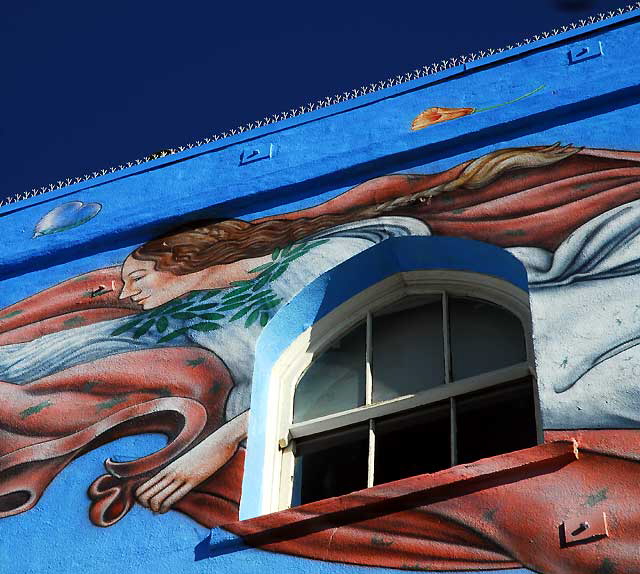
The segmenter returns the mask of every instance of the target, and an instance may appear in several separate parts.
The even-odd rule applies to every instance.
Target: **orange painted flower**
[[[476,113],[488,111],[512,104],[529,97],[543,90],[546,85],[542,85],[519,97],[503,103],[482,108],[454,108],[432,107],[425,110],[415,117],[411,125],[412,131],[416,131],[431,125],[455,119]]]
[[[425,110],[418,115],[413,121],[410,128],[414,131],[419,130],[431,125],[455,119],[472,114],[477,110],[474,108],[453,108],[433,107]]]

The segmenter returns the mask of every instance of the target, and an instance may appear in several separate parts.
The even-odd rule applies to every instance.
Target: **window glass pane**
[[[388,417],[376,421],[375,433],[376,437],[374,472],[374,484],[380,484],[421,474],[435,472],[449,467],[451,462],[450,445],[450,415],[449,400],[411,412]]]
[[[373,317],[372,330],[372,355],[373,401],[376,402],[419,392],[444,383],[444,359],[441,296],[438,296],[417,306],[400,311]]]
[[[306,421],[318,417],[350,409],[364,404],[365,397],[366,333],[366,325],[362,324],[352,331],[335,342],[314,361],[305,373],[296,389],[294,401],[294,422]]]
[[[518,318],[506,310],[487,302],[473,299],[449,297],[450,334],[452,363],[452,379],[457,380],[526,361],[526,349],[522,326]]]
[[[367,488],[368,432],[368,424],[339,431],[325,433],[314,438],[297,440],[295,446],[296,453],[292,502],[292,506],[303,504]]]
[[[456,398],[458,461],[461,464],[537,445],[533,385],[532,379],[529,377],[521,381],[482,391]]]

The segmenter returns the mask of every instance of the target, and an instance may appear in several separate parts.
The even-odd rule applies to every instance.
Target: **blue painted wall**
[[[0,231],[4,245],[0,253],[0,309],[72,277],[102,267],[119,265],[136,246],[187,221],[214,218],[251,219],[317,205],[370,178],[389,173],[436,173],[499,148],[565,143],[594,148],[638,150],[640,75],[640,21],[635,13],[432,76],[185,152],[0,208]],[[276,569],[294,572],[340,573],[389,570],[319,562],[252,549],[195,562],[195,548],[209,531],[177,511],[157,516],[137,505],[121,522],[105,530],[89,523],[86,487],[103,469],[103,459],[116,455],[135,458],[162,448],[166,440],[158,435],[140,435],[110,443],[81,457],[61,472],[32,511],[0,520],[0,573],[167,572],[259,572]],[[83,225],[34,238],[35,227],[50,210],[70,201],[101,204],[100,211]],[[411,121],[423,109],[436,106],[485,108],[517,98],[543,85],[539,92],[516,103],[412,132]],[[602,42],[603,56],[572,64],[568,53],[587,47],[593,50]],[[259,354],[257,377],[264,378],[274,357]],[[275,320],[265,332],[290,340]],[[256,150],[271,157],[242,164]],[[260,457],[251,459],[247,470],[258,475]],[[523,279],[516,270],[508,277],[524,288]],[[257,490],[243,494],[250,502],[261,494]],[[542,307],[534,305],[534,335],[536,313],[543,314]],[[259,394],[254,397],[254,411],[259,411]],[[259,431],[248,443],[259,443]],[[457,240],[431,239],[445,243]],[[555,423],[551,410],[547,419]]]

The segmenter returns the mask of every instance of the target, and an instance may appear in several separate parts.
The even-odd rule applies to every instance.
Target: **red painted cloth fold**
[[[412,570],[441,571],[495,570],[522,567],[547,574],[573,574],[591,572],[640,572],[640,555],[637,551],[640,528],[640,430],[584,430],[547,432],[547,441],[574,439],[578,442],[578,457],[571,460],[549,460],[548,464],[527,468],[526,464],[509,472],[491,476],[491,465],[499,466],[526,453],[534,460],[536,452],[553,445],[535,447],[435,473],[412,478],[242,522],[225,525],[225,529],[243,537],[248,544],[267,550],[329,561]],[[610,533],[608,537],[595,539],[583,544],[566,545],[563,541],[561,524],[570,519],[588,520],[593,513],[606,513]],[[439,483],[446,474],[452,475],[448,484],[434,495],[418,497],[411,503],[411,493],[425,491],[432,482]],[[410,501],[389,512],[372,511],[376,506],[400,494]],[[483,465],[489,477],[465,484],[464,476],[473,465]],[[344,516],[353,508],[346,498],[362,507],[345,521]]]
[[[584,149],[549,166],[507,171],[490,183],[478,189],[460,188],[445,192],[419,204],[395,211],[394,214],[419,218],[429,225],[434,234],[474,239],[503,247],[530,246],[554,250],[570,233],[589,220],[615,207],[640,198],[640,153],[614,150]],[[408,195],[454,181],[472,161],[468,161],[439,174],[401,174],[385,176],[369,180],[318,206],[282,215],[270,216],[264,219],[291,219],[324,215],[383,203],[396,197]]]
[[[135,502],[133,494],[137,486],[198,443],[222,425],[225,401],[233,383],[225,365],[209,351],[196,347],[174,347],[129,352],[74,366],[26,384],[18,385],[0,381],[0,517],[24,512],[34,506],[51,480],[70,462],[87,451],[124,436],[145,433],[162,433],[168,437],[168,446],[153,454],[129,463],[106,461],[107,474],[97,478],[88,490],[91,500],[90,516],[95,525],[108,526],[122,518]],[[116,299],[120,290],[119,267],[96,271],[64,282],[5,309],[0,315],[0,344],[27,341],[55,331],[74,328],[136,312],[136,306]],[[244,452],[241,448],[222,469],[184,498],[176,507],[209,526],[237,518]]]
[[[635,501],[640,497],[637,431],[611,431],[627,437],[618,445],[615,438],[593,438],[596,431],[584,431],[579,438],[583,449],[580,459],[559,469],[443,499],[429,504],[284,542],[269,549],[326,560],[410,569],[452,570],[495,569],[523,565],[541,572],[640,572],[635,550],[640,533]],[[92,520],[103,527],[115,523],[129,510],[136,486],[222,425],[224,404],[232,382],[225,365],[211,353],[199,348],[175,348],[131,352],[73,367],[22,386],[0,382],[0,517],[31,509],[49,483],[69,462],[91,449],[122,436],[145,432],[162,432],[170,438],[166,449],[131,464],[107,463],[109,471],[90,486]],[[406,211],[406,215],[422,218],[436,234],[478,239],[501,246],[536,246],[553,250],[576,228],[599,214],[640,197],[640,153],[586,149],[549,167],[509,171],[481,189],[450,191]],[[0,312],[0,345],[29,340],[46,334],[136,312],[137,308],[116,299],[121,287],[117,267],[92,272],[48,289]],[[228,522],[237,516],[244,451],[240,450],[221,470],[183,499],[176,507],[209,527]],[[383,201],[453,180],[465,169],[468,162],[437,175],[393,175],[371,180],[320,206],[275,218],[310,217]],[[611,517],[612,535],[604,541],[563,549],[557,536],[559,523],[586,510],[603,509]]]

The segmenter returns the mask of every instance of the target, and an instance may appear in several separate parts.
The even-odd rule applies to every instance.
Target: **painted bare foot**
[[[195,447],[174,461],[151,478],[138,487],[136,491],[136,496],[140,504],[158,513],[166,512],[196,486],[211,476],[225,464],[234,454],[240,441],[246,437],[249,410],[226,423]]]

